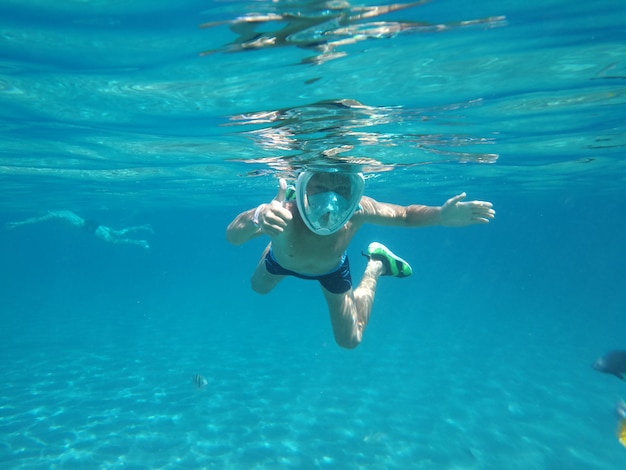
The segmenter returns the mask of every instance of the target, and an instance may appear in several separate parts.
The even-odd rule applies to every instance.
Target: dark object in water
[[[198,374],[196,374],[192,376],[192,378],[193,384],[198,388],[202,388],[208,385],[208,381],[202,376]]]
[[[626,380],[626,351],[622,350],[615,350],[606,353],[606,354],[595,361],[591,366],[596,370],[605,373],[614,375],[622,380]]]

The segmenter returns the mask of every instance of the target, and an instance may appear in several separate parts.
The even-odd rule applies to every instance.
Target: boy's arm
[[[277,196],[269,203],[264,203],[255,208],[246,211],[238,215],[228,226],[226,230],[226,237],[227,241],[235,245],[240,245],[264,233],[270,237],[282,233],[292,217],[291,212],[283,206],[287,186],[285,180],[281,179],[279,183],[279,190]]]
[[[234,245],[240,245],[251,239],[261,235],[261,232],[258,226],[254,224],[253,218],[257,208],[253,208],[238,215],[228,226],[226,230],[226,238],[228,242]]]
[[[365,196],[362,198],[361,205],[363,209],[360,215],[361,223],[370,223],[379,225],[394,226],[417,227],[441,225],[451,227],[456,227],[487,223],[496,216],[491,203],[483,201],[460,202],[467,196],[463,193],[450,199],[442,206],[428,206],[415,204],[407,206],[403,206],[380,202]]]

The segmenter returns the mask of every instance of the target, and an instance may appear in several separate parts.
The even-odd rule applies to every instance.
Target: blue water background
[[[4,468],[64,468],[611,469],[626,468],[626,450],[615,440],[615,404],[626,397],[626,383],[590,369],[592,361],[609,349],[625,348],[626,274],[623,157],[624,127],[624,9],[609,1],[588,5],[553,2],[543,4],[433,2],[418,12],[433,21],[506,14],[507,22],[489,42],[476,29],[454,29],[446,35],[412,35],[348,46],[350,55],[315,67],[296,64],[307,52],[289,48],[198,58],[197,52],[233,41],[232,32],[196,30],[206,9],[224,20],[243,13],[243,4],[137,4],[134,9],[99,2],[100,14],[91,14],[78,3],[36,15],[36,1],[27,8],[10,3],[3,7],[4,35],[2,190],[0,225],[53,209],[69,209],[114,228],[149,223],[154,229],[148,253],[134,246],[115,246],[65,227],[45,223],[0,232],[0,465]],[[406,279],[382,278],[363,344],[350,351],[335,346],[323,298],[316,283],[287,278],[267,297],[252,293],[248,281],[267,240],[258,239],[238,248],[225,243],[224,228],[239,212],[271,199],[276,189],[275,167],[253,159],[278,154],[221,125],[237,113],[275,109],[338,98],[353,98],[373,106],[427,107],[439,122],[427,132],[493,138],[485,146],[464,141],[464,151],[499,154],[496,163],[465,162],[416,150],[399,137],[420,128],[414,120],[394,120],[379,127],[401,141],[396,149],[381,145],[368,152],[385,164],[414,164],[368,178],[366,192],[381,201],[438,205],[459,192],[493,202],[498,216],[489,226],[410,229],[364,227],[348,250],[356,282],[366,263],[360,252],[373,240],[384,242],[413,265],[414,275]],[[447,57],[448,63],[434,60],[433,94],[409,91],[429,82],[407,83],[400,71],[414,68],[420,50]],[[72,53],[72,36],[96,43],[93,27],[137,49],[117,49],[118,55]],[[162,85],[146,97],[122,84],[142,78]],[[162,37],[161,49],[129,40],[129,31],[139,39]],[[214,87],[225,95],[195,100],[194,93]],[[198,391],[190,381],[196,372],[208,378],[208,386]],[[106,95],[91,96],[90,82],[100,91],[104,75],[111,88]],[[39,36],[23,24],[55,24]],[[487,54],[514,68],[488,68]],[[498,88],[484,86],[485,77],[502,75]],[[438,141],[435,148],[455,151],[451,138]],[[15,45],[21,29],[31,53]],[[63,37],[64,26],[71,32],[66,44],[45,39]],[[460,73],[480,62],[478,77]],[[288,84],[266,82],[280,71]],[[121,32],[107,29],[117,20],[125,26]],[[315,89],[302,82],[319,75]],[[374,64],[355,58],[361,49]],[[479,108],[467,103],[478,97],[485,100]],[[465,103],[451,112],[442,105]]]

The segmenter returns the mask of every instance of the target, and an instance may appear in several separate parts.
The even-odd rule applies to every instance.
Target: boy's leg
[[[254,291],[261,294],[267,294],[286,276],[272,274],[267,271],[265,263],[265,259],[271,245],[268,245],[264,251],[251,278],[251,286]]]
[[[361,342],[364,330],[369,320],[375,295],[377,280],[384,272],[384,267],[381,261],[370,259],[365,270],[362,280],[357,288],[340,294],[333,293],[322,287],[323,292],[329,309],[334,336],[338,345],[345,348],[354,348]]]
[[[329,309],[335,339],[338,345],[347,348],[354,348],[361,342],[363,334],[369,320],[374,300],[377,282],[381,275],[397,277],[406,277],[412,275],[412,269],[406,261],[396,256],[386,247],[380,243],[374,242],[369,245],[366,256],[369,260],[358,288],[339,294],[333,293],[322,287],[323,292]]]

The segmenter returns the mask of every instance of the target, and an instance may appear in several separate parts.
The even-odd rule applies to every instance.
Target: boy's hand
[[[271,237],[283,232],[293,217],[292,213],[284,207],[287,185],[286,180],[281,178],[279,181],[279,189],[275,198],[268,204],[264,204],[259,207],[258,221],[258,225],[262,232]]]
[[[478,201],[460,202],[466,197],[466,193],[464,192],[450,199],[441,207],[441,225],[451,227],[457,227],[475,224],[483,224],[487,223],[495,217],[495,213],[490,202]]]

